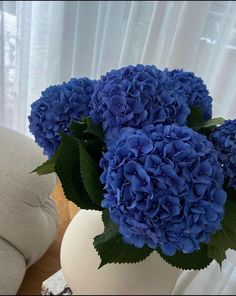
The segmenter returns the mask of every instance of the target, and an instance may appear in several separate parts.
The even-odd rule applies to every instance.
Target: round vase
[[[111,295],[136,295],[134,294],[150,295],[165,294],[170,295],[181,272],[181,270],[174,268],[168,264],[159,256],[157,252],[153,252],[150,256],[140,263],[134,264],[108,264],[99,269],[100,259],[93,245],[93,238],[97,235],[102,233],[104,228],[101,216],[101,212],[89,210],[80,210],[70,223],[64,235],[61,248],[61,266],[66,281],[70,287],[74,294],[92,295],[96,294]]]

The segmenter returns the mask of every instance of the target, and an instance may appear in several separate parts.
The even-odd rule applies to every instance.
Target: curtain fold
[[[153,64],[160,68],[183,68],[188,71],[192,71],[203,78],[209,89],[214,99],[214,116],[236,117],[236,91],[234,87],[236,76],[236,13],[236,3],[232,1],[62,1],[1,1],[0,7],[0,124],[22,132],[28,134],[28,125],[27,116],[30,111],[31,103],[40,96],[40,92],[51,84],[61,83],[73,77],[87,76],[97,80],[103,74],[112,69],[138,63]]]
[[[179,67],[180,65],[187,70],[193,69],[194,62],[197,58],[197,53],[199,46],[199,41],[203,35],[203,31],[205,23],[209,13],[209,9],[211,4],[209,1],[190,1],[183,3],[178,14],[178,20],[172,36],[171,41],[170,49],[168,52],[168,57],[166,63],[168,67],[173,68]]]

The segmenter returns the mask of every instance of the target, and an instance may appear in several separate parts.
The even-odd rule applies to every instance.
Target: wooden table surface
[[[60,248],[62,239],[65,231],[73,216],[77,213],[78,209],[75,205],[68,201],[65,197],[62,189],[60,183],[58,183],[52,195],[57,205],[58,210],[59,214],[59,224],[58,231],[56,237],[54,241],[45,254],[41,259],[27,270],[24,280],[17,294],[18,295],[40,295],[42,282],[53,274],[60,269]]]

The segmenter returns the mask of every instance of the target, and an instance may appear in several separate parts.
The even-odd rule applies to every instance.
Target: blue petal
[[[172,256],[175,255],[176,251],[176,247],[174,245],[170,244],[161,244],[161,246],[160,246],[163,253],[168,256]]]

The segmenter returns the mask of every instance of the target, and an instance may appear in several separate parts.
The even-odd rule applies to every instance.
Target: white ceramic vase
[[[80,210],[71,222],[66,231],[62,242],[61,251],[61,266],[65,279],[72,290],[74,294],[93,295],[119,295],[138,295],[162,294],[170,295],[175,285],[177,279],[181,271],[168,265],[155,251],[145,260],[137,264],[109,264],[99,269],[100,259],[93,245],[93,238],[97,235],[103,232],[104,229],[101,216],[101,212]]]

